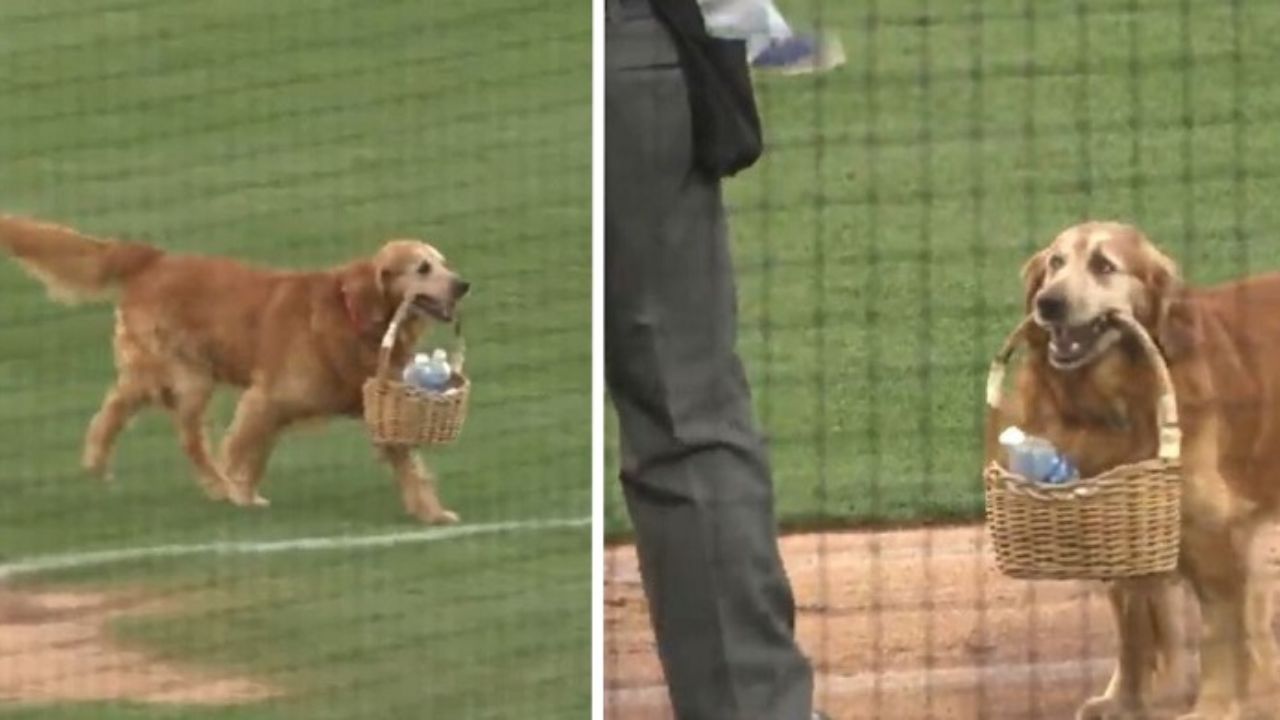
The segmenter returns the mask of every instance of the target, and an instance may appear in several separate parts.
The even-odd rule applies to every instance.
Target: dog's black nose
[[[1039,315],[1042,320],[1050,322],[1059,322],[1065,319],[1067,311],[1067,303],[1063,297],[1055,295],[1041,295],[1036,302],[1036,308]]]
[[[466,295],[471,287],[471,283],[467,281],[459,279],[453,280],[453,295],[455,299],[459,299]]]

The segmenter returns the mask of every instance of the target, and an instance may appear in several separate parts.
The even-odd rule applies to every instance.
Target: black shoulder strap
[[[688,87],[694,134],[695,160],[699,170],[716,179],[733,175],[754,164],[763,152],[763,137],[749,69],[744,41],[713,38],[707,31],[703,15],[695,0],[650,0],[655,14],[673,35],[680,55],[680,62]]]
[[[656,15],[676,34],[691,38],[705,38],[709,37],[706,30],[704,17],[695,0],[650,0]]]

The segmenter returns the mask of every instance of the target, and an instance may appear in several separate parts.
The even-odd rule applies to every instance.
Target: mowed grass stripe
[[[1113,217],[1137,222],[1181,262],[1190,282],[1204,283],[1280,267],[1280,205],[1272,201],[1280,184],[1280,82],[1273,70],[1280,5],[1239,4],[1239,62],[1231,5],[1208,0],[1169,3],[1152,0],[1091,3],[1083,10],[1018,0],[944,3],[910,0],[889,3],[823,3],[822,22],[842,37],[850,62],[832,73],[802,78],[756,75],[768,145],[761,163],[727,184],[740,291],[740,344],[772,453],[782,522],[789,527],[973,520],[981,514],[980,454],[985,372],[989,358],[1023,311],[1019,268],[1030,252],[1082,217]],[[624,535],[629,527],[616,481],[608,483],[609,532]],[[804,27],[809,9],[785,8],[794,26]]]
[[[471,417],[458,445],[428,451],[445,499],[473,529],[525,518],[581,518],[589,512],[590,16],[579,8],[490,0],[453,3],[234,0],[188,7],[134,0],[76,3],[16,0],[0,8],[0,157],[0,211],[30,213],[184,252],[223,254],[277,267],[323,267],[367,254],[388,236],[424,236],[440,246],[476,286],[467,308],[468,364],[475,386]],[[179,592],[185,600],[172,617],[133,617],[115,627],[122,641],[187,662],[267,673],[290,693],[263,706],[203,710],[110,704],[0,709],[0,716],[31,718],[164,718],[566,717],[584,713],[589,699],[589,544],[586,532],[492,534],[350,551],[142,559],[10,580]],[[286,436],[271,461],[264,489],[275,504],[265,513],[244,512],[200,498],[168,417],[147,412],[120,438],[114,486],[94,485],[76,469],[83,431],[112,377],[110,307],[58,307],[8,261],[0,264],[0,558],[72,557],[117,548],[236,544],[336,537],[433,537],[403,518],[394,481],[373,456],[363,427],[349,420]],[[208,422],[216,440],[231,417],[235,393],[218,396]]]

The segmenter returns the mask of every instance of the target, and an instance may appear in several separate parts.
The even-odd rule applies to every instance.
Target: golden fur
[[[1182,454],[1185,468],[1182,540],[1178,570],[1199,602],[1203,621],[1199,690],[1194,712],[1182,717],[1221,720],[1246,717],[1248,710],[1274,712],[1277,647],[1271,628],[1270,588],[1254,563],[1252,547],[1259,526],[1280,511],[1280,274],[1271,274],[1203,289],[1189,289],[1180,282],[1177,267],[1134,226],[1093,221],[1067,229],[1024,267],[1027,307],[1038,319],[1005,416],[1028,431],[1049,438],[1077,462],[1086,477],[1119,464],[1155,456],[1157,380],[1134,342],[1106,330],[1084,346],[1084,360],[1060,351],[1070,337],[1090,337],[1090,333],[1053,334],[1041,310],[1057,313],[1064,328],[1081,328],[1109,312],[1127,312],[1137,318],[1159,344],[1172,373],[1183,431]],[[1122,649],[1107,691],[1081,706],[1077,718],[1144,718],[1184,668],[1180,627],[1172,611],[1173,579],[1159,578],[1111,584],[1109,591]],[[992,437],[987,437],[988,456],[999,453]]]
[[[269,455],[281,431],[298,422],[335,416],[361,416],[361,384],[375,372],[379,342],[394,311],[407,296],[415,302],[393,351],[393,366],[402,369],[416,340],[434,318],[447,319],[468,287],[447,265],[436,248],[415,240],[390,240],[372,258],[321,271],[303,272],[258,268],[229,259],[171,254],[146,244],[98,239],[65,227],[22,217],[0,216],[0,247],[47,287],[52,297],[65,302],[113,299],[116,305],[114,344],[117,378],[88,428],[82,465],[93,474],[107,478],[112,444],[132,416],[149,405],[160,405],[172,414],[184,449],[208,495],[243,505],[267,505],[258,490]],[[396,475],[406,511],[425,522],[454,522],[458,518],[439,501],[432,475],[415,453],[401,447],[380,451]],[[244,388],[218,462],[212,458],[203,429],[203,414],[215,388],[219,383]]]

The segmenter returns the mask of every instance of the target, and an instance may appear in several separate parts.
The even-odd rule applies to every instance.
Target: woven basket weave
[[[1181,491],[1180,432],[1173,384],[1167,367],[1155,343],[1139,323],[1126,316],[1114,316],[1115,323],[1139,340],[1146,356],[1156,370],[1162,390],[1156,406],[1159,429],[1159,450],[1156,458],[1118,466],[1096,476],[1058,485],[1040,484],[1013,473],[993,461],[984,471],[987,527],[992,538],[998,566],[1004,574],[1020,579],[1119,579],[1166,573],[1175,570],[1179,551]],[[988,427],[996,427],[1006,366],[1031,323],[1028,318],[1009,337],[992,364],[988,380]]]
[[[435,445],[452,443],[458,438],[467,415],[471,383],[464,371],[465,349],[460,320],[454,322],[456,345],[449,362],[454,371],[448,390],[456,390],[448,393],[428,391],[405,383],[391,374],[390,358],[399,327],[409,307],[407,302],[399,308],[383,337],[379,352],[377,373],[363,384],[363,405],[365,421],[374,445]]]

